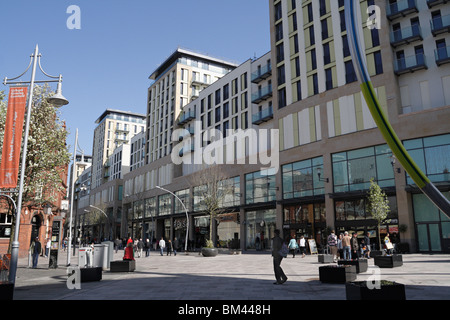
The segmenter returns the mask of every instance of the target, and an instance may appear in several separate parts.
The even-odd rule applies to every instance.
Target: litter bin
[[[94,259],[93,267],[100,267],[104,269],[108,269],[107,257],[108,259],[108,253],[106,252],[108,248],[108,244],[95,244],[94,247],[94,251],[93,256],[94,254]]]
[[[49,268],[57,268],[58,260],[58,249],[51,249],[49,255]]]
[[[83,248],[79,248],[78,260],[78,264],[79,268],[81,268],[90,267],[92,264],[92,249],[89,247],[81,247]]]
[[[106,262],[106,266],[109,270],[110,266],[110,262],[113,260],[114,250],[114,243],[111,241],[105,241],[101,243],[104,245],[105,245],[105,253],[104,251]]]

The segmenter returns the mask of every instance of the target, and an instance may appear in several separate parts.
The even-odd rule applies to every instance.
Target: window
[[[322,38],[323,40],[328,38],[329,36],[328,30],[328,26],[327,19],[323,19],[325,20],[321,20],[322,34]]]
[[[383,72],[383,68],[381,52],[379,51],[375,52],[374,53],[374,60],[376,75],[382,74]]]
[[[326,86],[326,90],[330,90],[333,89],[332,69],[331,68],[325,69]]]
[[[316,50],[314,49],[313,48],[310,52],[311,58],[311,70],[316,70],[317,68],[317,67]]]
[[[279,108],[282,108],[286,106],[286,89],[284,88],[278,90],[278,104]]]
[[[274,17],[275,21],[277,21],[282,18],[282,11],[281,2],[280,2],[276,4],[274,8],[274,12],[275,16]]]
[[[275,174],[270,170],[263,170],[251,173],[245,175],[245,200],[246,204],[250,204],[254,203],[274,201],[276,200],[276,191]]]
[[[281,65],[281,66],[277,68],[277,77],[278,85],[280,85],[285,83],[285,70],[284,65]]]
[[[277,45],[276,48],[277,63],[278,63],[284,60],[284,47],[283,43],[281,43]]]
[[[345,62],[346,80],[346,84],[351,83],[357,81],[357,77],[354,68],[352,60]]]
[[[316,73],[312,75],[313,87],[313,94],[315,95],[319,93],[318,82],[318,78],[317,73]]]
[[[282,177],[283,199],[289,199],[324,194],[324,182],[319,180],[318,170],[323,170],[323,158],[321,157],[314,158],[285,165],[282,166]]]
[[[276,42],[282,39],[283,39],[283,25],[281,21],[280,23],[278,23],[275,27],[275,40]]]
[[[221,100],[221,90],[219,89],[215,91],[215,105],[216,105],[220,104]]]
[[[329,43],[325,43],[323,46],[324,61],[324,65],[331,63],[330,48],[330,47]]]
[[[229,97],[229,84],[227,84],[223,86],[223,99],[224,101],[228,99]]]

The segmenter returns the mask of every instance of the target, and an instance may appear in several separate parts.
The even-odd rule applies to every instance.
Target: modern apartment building
[[[345,23],[344,0],[270,0],[270,52],[256,59],[249,59],[239,65],[178,49],[152,73],[147,105],[145,165],[136,165],[123,179],[122,236],[181,239],[189,232],[189,248],[202,246],[209,233],[209,218],[203,207],[204,179],[208,172],[205,158],[214,159],[225,183],[234,191],[224,199],[223,210],[213,233],[217,245],[246,250],[268,250],[275,228],[283,229],[284,236],[304,236],[322,247],[330,230],[356,232],[360,238],[367,232],[376,244],[377,236],[389,233],[399,242],[406,243],[410,251],[427,252],[448,252],[450,248],[450,221],[430,203],[396,161],[375,124],[362,94],[350,54]],[[449,90],[450,68],[449,4],[445,1],[410,1],[358,0],[361,41],[376,94],[394,129],[412,157],[426,174],[445,195],[450,196],[450,117]],[[389,199],[391,211],[379,233],[375,221],[367,209],[367,192],[372,178],[383,188]],[[240,130],[254,130],[261,139],[262,128],[278,133],[276,141],[269,139],[264,147],[245,138],[243,143],[216,149],[218,139],[226,139]],[[252,156],[259,160],[266,151],[272,156],[276,147],[276,160],[269,163],[251,162]],[[133,162],[142,156],[142,140],[136,136]],[[379,27],[373,28],[372,20],[376,13]]]
[[[382,236],[388,232],[402,242],[408,243],[412,251],[449,251],[448,234],[450,224],[414,185],[403,169],[399,167],[375,125],[360,91],[348,48],[343,1],[322,0],[318,1],[270,1],[272,59],[274,63],[274,100],[278,102],[274,112],[275,125],[280,129],[281,189],[277,196],[277,217],[282,217],[280,222],[285,232],[298,235],[305,234],[320,244],[328,226],[338,231],[356,231],[360,237],[368,231],[374,241],[377,234],[375,221],[366,209],[366,197],[370,178],[374,178],[389,196],[391,211],[381,230]],[[449,168],[450,114],[448,95],[450,68],[446,61],[449,31],[445,16],[450,8],[448,4],[441,1],[365,1],[358,1],[362,24],[361,41],[365,48],[367,65],[379,100],[395,130],[415,160],[440,189],[448,195],[450,182],[445,175]],[[371,6],[378,6],[380,29],[370,27]]]
[[[145,115],[138,114],[119,110],[107,109],[96,121],[97,126],[94,131],[93,146],[93,152],[92,185],[92,189],[99,187],[110,175],[108,171],[109,166],[105,166],[105,164],[116,148],[123,144],[129,144],[132,137],[136,134],[145,130]]]

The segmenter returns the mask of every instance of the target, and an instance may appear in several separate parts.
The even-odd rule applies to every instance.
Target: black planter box
[[[111,261],[110,264],[110,272],[132,272],[134,271],[136,266],[135,261],[136,260],[118,260],[116,261]]]
[[[356,280],[356,266],[351,266],[347,265],[339,266],[331,265],[333,266],[325,266],[319,267],[319,281],[327,283],[343,283],[350,282]]]
[[[318,262],[321,263],[333,263],[333,255],[325,254],[318,254]]]
[[[98,281],[102,280],[102,267],[94,267],[90,268],[80,268],[80,273],[81,279],[80,277],[81,282],[85,282]]]
[[[360,273],[365,272],[368,270],[368,263],[367,259],[359,259],[357,260],[338,260],[338,265],[352,265],[356,266],[356,273]]]
[[[381,268],[391,268],[398,267],[403,265],[402,256],[403,255],[387,255],[385,256],[378,256],[374,257],[374,264],[377,266]]]
[[[7,281],[5,282],[0,282],[0,300],[13,300],[14,286],[14,284]]]
[[[393,282],[390,284],[383,284],[382,280],[380,289],[373,288],[371,289],[367,287],[365,281],[360,281],[358,282],[350,282],[345,284],[346,288],[346,299],[349,300],[406,300],[405,287],[404,285],[399,283]]]

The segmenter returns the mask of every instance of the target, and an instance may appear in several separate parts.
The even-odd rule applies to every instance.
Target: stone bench
[[[334,265],[326,266],[319,267],[319,280],[324,283],[343,283],[350,282],[356,280],[356,266],[344,265],[340,266]]]
[[[333,255],[327,254],[318,254],[318,262],[321,263],[333,263]]]
[[[110,272],[133,272],[135,269],[136,265],[136,261],[134,260],[118,260],[116,261],[111,261],[110,264]]]
[[[102,280],[102,267],[90,267],[86,268],[80,268],[80,278],[81,282],[85,282],[98,281]]]

